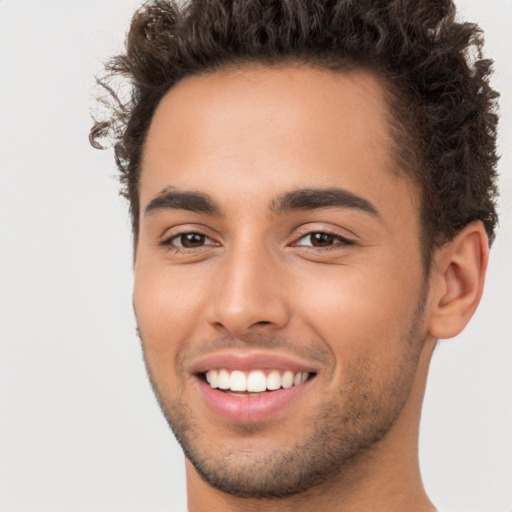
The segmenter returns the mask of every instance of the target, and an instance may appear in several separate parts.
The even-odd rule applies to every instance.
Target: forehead
[[[385,86],[373,74],[363,71],[337,73],[305,66],[279,68],[253,67],[215,72],[182,80],[164,96],[154,115],[147,138],[142,166],[141,185],[141,208],[166,186],[204,191],[222,201],[249,194],[262,197],[296,188],[342,187],[359,194],[376,197],[395,192],[396,186],[404,187],[393,170],[394,164]],[[413,190],[407,190],[408,195],[413,195]]]

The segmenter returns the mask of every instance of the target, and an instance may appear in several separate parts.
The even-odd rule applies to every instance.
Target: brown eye
[[[162,246],[172,247],[186,249],[191,249],[200,248],[206,246],[216,245],[211,238],[201,233],[195,232],[184,233],[178,234],[168,239],[161,242]]]
[[[174,245],[180,246],[186,248],[194,248],[202,246],[205,244],[205,239],[207,238],[205,235],[197,233],[188,233],[177,236],[173,241]]]
[[[335,236],[327,233],[313,233],[309,235],[311,241],[311,245],[315,247],[323,247],[332,245],[336,240]]]
[[[344,246],[353,245],[352,241],[341,236],[326,232],[311,232],[301,237],[298,241],[293,244],[295,246],[307,247],[322,248],[327,248],[335,246]]]

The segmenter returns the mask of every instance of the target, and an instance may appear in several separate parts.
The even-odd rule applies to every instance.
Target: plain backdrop
[[[94,79],[106,58],[121,48],[131,14],[140,3],[136,0],[0,0],[0,512],[178,512],[186,510],[183,456],[160,413],[146,379],[131,308],[131,239],[126,204],[119,196],[112,153],[93,150],[88,143]],[[464,333],[455,339],[442,341],[435,354],[425,402],[420,445],[422,473],[428,491],[441,512],[512,512],[512,103],[512,0],[457,0],[462,18],[478,22],[486,32],[487,54],[496,60],[494,86],[501,91],[501,226],[492,253],[485,294],[480,308]]]

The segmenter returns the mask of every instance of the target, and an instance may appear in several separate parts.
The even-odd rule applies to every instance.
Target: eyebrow
[[[320,189],[302,189],[296,190],[283,194],[272,201],[271,206],[272,211],[279,214],[295,210],[303,210],[327,208],[339,208],[354,209],[371,215],[380,219],[380,215],[376,207],[368,200],[342,188],[322,188]]]
[[[273,213],[280,214],[296,210],[304,210],[328,208],[335,208],[354,209],[371,215],[380,219],[380,214],[375,206],[366,199],[342,188],[326,188],[312,189],[308,188],[290,191],[272,200],[270,204],[270,209]],[[210,215],[221,216],[222,212],[210,196],[204,193],[193,191],[180,191],[170,185],[164,189],[154,198],[150,201],[145,209],[145,215],[151,215],[161,210],[186,210]]]
[[[175,187],[169,186],[164,189],[154,198],[149,202],[145,209],[145,215],[151,215],[161,210],[186,210],[194,212],[220,216],[221,212],[219,208],[210,197],[206,194],[194,191],[178,191]]]

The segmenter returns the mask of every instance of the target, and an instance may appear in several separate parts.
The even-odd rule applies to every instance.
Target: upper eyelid
[[[357,234],[346,226],[339,225],[337,222],[332,222],[320,220],[313,220],[311,221],[302,223],[293,229],[292,234],[295,236],[304,236],[313,233],[327,233],[344,238],[357,240],[359,238]]]
[[[219,244],[212,237],[206,234],[199,231],[184,231],[182,232],[176,233],[168,236],[164,236],[161,242],[160,243],[164,245],[170,245],[173,240],[177,239],[182,236],[190,234],[197,234],[203,236],[215,244]],[[211,245],[206,243],[203,245]],[[176,247],[180,247],[182,246],[178,246]]]
[[[318,233],[325,234],[332,236],[337,239],[341,242],[350,245],[355,244],[355,241],[348,237],[328,231],[317,230],[315,231],[310,231],[303,234],[295,238],[291,245],[300,246],[296,243],[304,238]],[[315,247],[319,249],[322,247]]]
[[[174,239],[187,234],[196,233],[206,237],[216,244],[223,244],[219,240],[223,237],[215,236],[207,226],[193,224],[188,226],[179,225],[167,228],[159,238],[159,244],[163,245],[168,244]],[[351,233],[339,233],[337,229],[332,229],[320,226],[316,227],[310,225],[316,223],[311,223],[308,225],[303,225],[295,228],[293,233],[290,235],[291,241],[287,242],[287,245],[293,245],[301,239],[316,233],[324,233],[349,243],[356,243],[357,237]]]
[[[297,229],[293,234],[294,240],[298,240],[312,234],[319,233],[323,233],[337,237],[341,239],[348,240],[354,243],[357,238],[352,232],[345,233],[347,230],[342,233],[335,229],[320,227],[314,227],[310,225],[308,226],[302,226]]]
[[[205,236],[214,240],[215,236],[211,234],[211,229],[205,226],[195,224],[187,225],[179,225],[168,227],[162,231],[162,233],[159,237],[160,241],[168,240],[184,234],[195,233]]]

